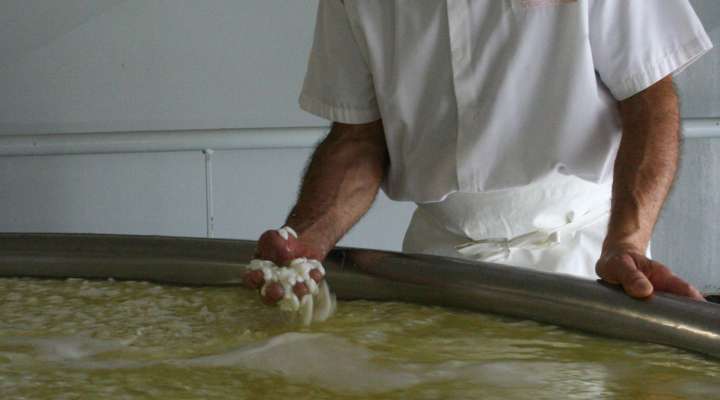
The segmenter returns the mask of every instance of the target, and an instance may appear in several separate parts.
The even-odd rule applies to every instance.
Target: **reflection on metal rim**
[[[631,299],[616,288],[593,281],[517,268],[424,255],[413,255],[362,249],[338,248],[331,253],[325,263],[330,284],[341,300],[361,299],[383,301],[401,301],[455,307],[535,320],[613,337],[664,344],[720,358],[720,306],[708,303],[701,303],[670,295],[658,294],[647,300]],[[252,256],[255,246],[253,241],[136,236],[58,234],[0,234],[0,277],[90,278],[112,278],[122,280],[145,280],[165,283],[191,285],[239,285],[245,264]]]

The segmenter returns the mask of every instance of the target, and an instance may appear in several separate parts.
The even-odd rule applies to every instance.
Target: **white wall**
[[[720,139],[716,138],[698,138],[685,141],[682,153],[682,163],[680,173],[670,197],[664,208],[653,238],[653,256],[671,266],[677,272],[705,291],[720,293],[720,269],[717,264],[720,259],[720,229],[716,222],[720,208]],[[720,3],[716,0],[691,0],[717,48],[701,59],[677,80],[682,96],[682,111],[685,118],[699,118],[720,117],[720,41]],[[715,130],[720,132],[720,126]]]
[[[327,123],[303,113],[295,106],[311,41],[316,1],[244,0],[3,0],[0,24],[0,155],[0,204],[0,231],[100,232],[255,238],[263,229],[279,226],[294,199],[300,173],[314,141],[321,136]],[[683,172],[656,231],[654,255],[703,288],[720,290],[720,270],[716,266],[720,230],[712,221],[720,206],[720,199],[716,197],[720,158],[719,139],[691,139],[685,147]],[[679,78],[685,118],[720,118],[720,52],[716,49]],[[398,250],[413,205],[392,202],[381,196],[376,206],[342,244]],[[716,45],[720,43],[720,4],[715,0],[692,0]],[[203,148],[215,148],[208,163]],[[719,135],[714,128],[703,130],[705,135]],[[115,134],[88,134],[84,132],[120,132]],[[254,130],[261,127],[277,127],[270,131]]]
[[[279,227],[296,195],[299,177],[312,148],[328,123],[298,110],[297,101],[313,33],[316,1],[247,0],[11,0],[4,2],[0,22],[0,136],[0,153],[25,156],[0,158],[0,231],[96,232],[228,237],[254,239],[265,229]],[[381,195],[375,207],[341,244],[398,250],[412,205],[391,202]],[[208,165],[202,149],[215,147],[219,142],[224,150],[214,152]],[[297,127],[316,127],[314,134],[302,131]],[[110,135],[82,134],[88,132],[121,132]],[[279,127],[270,132],[250,128]],[[152,148],[156,153],[133,154]]]
[[[696,62],[689,71],[680,75],[677,80],[682,97],[682,113],[684,118],[699,118],[720,117],[720,48],[720,3],[716,0],[690,0],[693,5],[705,28],[708,32],[716,48]]]
[[[204,155],[199,152],[176,152],[168,153],[59,155],[51,156],[0,157],[0,231],[9,232],[70,232],[160,234],[188,236],[204,236],[206,232],[205,203],[205,175],[202,168]]]
[[[316,1],[250,0],[25,0],[3,0],[0,16],[0,134],[208,129],[279,126],[288,127],[326,125],[324,121],[302,112],[296,106],[312,38]]]
[[[219,150],[207,155],[200,151],[26,156],[0,157],[0,232],[74,232],[188,236],[255,239],[266,229],[280,227],[295,199],[300,175],[312,150],[308,148]],[[407,203],[390,202],[382,193],[368,215],[340,244],[350,246],[396,250],[400,248],[403,233],[414,207]]]

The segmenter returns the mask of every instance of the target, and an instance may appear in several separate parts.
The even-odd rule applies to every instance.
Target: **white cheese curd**
[[[310,271],[317,269],[325,277],[325,269],[319,261],[305,258],[298,258],[291,261],[289,267],[279,267],[270,261],[253,259],[248,266],[248,270],[263,270],[264,283],[260,291],[261,296],[265,296],[268,285],[272,283],[278,283],[283,287],[284,296],[277,304],[280,309],[287,312],[295,313],[301,323],[306,326],[313,321],[323,321],[327,319],[334,313],[336,306],[336,299],[330,292],[329,287],[324,280],[319,285],[310,275]],[[298,283],[304,283],[310,292],[301,299],[294,293],[293,288]]]
[[[310,271],[314,269],[318,269],[324,277],[325,271],[321,263],[316,260],[309,260],[305,258],[299,258],[291,261],[289,268],[295,271],[299,282],[304,282],[312,295],[316,295],[318,292],[318,286],[314,279],[309,275]]]
[[[314,303],[313,296],[309,295],[305,295],[300,303],[297,315],[300,323],[304,326],[309,326],[313,320],[314,316],[314,310],[315,306]]]
[[[284,240],[288,240],[289,236],[290,235],[292,235],[295,239],[299,238],[296,232],[291,227],[287,226],[286,226],[277,230],[277,231]]]
[[[273,274],[272,269],[276,268],[275,264],[270,261],[257,259],[253,259],[247,267],[248,270],[252,271],[259,270],[263,272],[263,278],[266,283],[272,280]]]

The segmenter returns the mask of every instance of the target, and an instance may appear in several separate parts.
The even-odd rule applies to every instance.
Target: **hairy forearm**
[[[334,124],[329,135],[316,149],[303,179],[297,202],[287,219],[286,224],[295,229],[303,242],[310,243],[321,259],[367,211],[371,206],[376,196],[389,164],[388,154],[381,120],[368,124],[358,125]]]
[[[680,140],[680,121],[677,95],[671,78],[667,78],[642,92],[621,102],[619,106],[623,129],[622,139],[615,163],[612,208],[608,233],[604,248],[622,246],[644,253],[650,240],[655,223],[672,184],[677,169]]]

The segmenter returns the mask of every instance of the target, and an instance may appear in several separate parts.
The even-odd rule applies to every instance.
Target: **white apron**
[[[443,202],[420,204],[414,214],[403,243],[403,252],[420,253],[463,258],[529,268],[548,272],[568,274],[580,277],[596,279],[595,264],[600,255],[609,220],[611,193],[611,184],[599,185],[576,177],[557,173],[537,183],[522,187],[482,193],[452,193]]]

